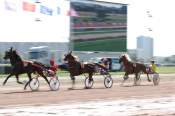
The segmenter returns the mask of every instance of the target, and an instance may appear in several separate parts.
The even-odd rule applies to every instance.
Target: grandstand
[[[72,18],[72,33],[73,37],[71,37],[71,41],[73,45],[73,50],[78,51],[88,51],[119,52],[126,52],[127,34],[127,5],[123,4],[99,2],[91,1],[78,1],[74,0],[76,1],[71,2],[71,8],[74,9],[77,15],[73,17]]]

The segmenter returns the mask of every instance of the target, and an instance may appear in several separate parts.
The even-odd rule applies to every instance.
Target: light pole
[[[145,28],[147,28],[146,31],[147,31],[149,36],[154,36],[150,33],[153,33],[153,26],[152,28],[153,24],[152,26],[153,21],[152,23],[153,16],[150,10],[147,10],[146,12],[146,16],[148,24],[146,25],[149,25]]]
[[[38,11],[36,12],[37,14],[35,18],[36,23],[37,22],[40,22],[41,21],[41,17],[40,19],[37,12],[39,12],[39,10],[37,9]],[[37,7],[41,4],[40,0],[36,0],[35,2],[36,4],[36,8],[38,8],[40,7]]]

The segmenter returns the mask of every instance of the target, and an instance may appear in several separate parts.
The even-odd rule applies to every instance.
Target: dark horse
[[[120,63],[122,63],[124,67],[125,74],[124,75],[124,79],[123,84],[124,82],[124,81],[128,79],[130,77],[127,75],[131,74],[135,74],[135,79],[136,79],[134,83],[134,84],[138,84],[136,83],[140,78],[140,74],[143,73],[147,74],[147,80],[150,82],[151,81],[148,74],[149,74],[149,72],[150,68],[141,63],[136,63],[132,62],[127,54],[124,54],[120,57],[119,62]]]
[[[19,81],[19,77],[17,77],[21,74],[27,73],[29,80],[25,85],[24,89],[26,89],[27,85],[31,82],[32,78],[31,75],[32,73],[36,73],[43,77],[49,85],[49,82],[47,78],[43,73],[44,68],[41,64],[40,66],[40,63],[29,61],[23,61],[16,51],[17,50],[13,50],[12,46],[10,49],[10,50],[5,52],[4,60],[5,58],[5,60],[10,59],[11,66],[12,66],[10,74],[9,74],[3,83],[3,85],[5,85],[7,81],[11,76],[15,76],[17,80],[18,83],[22,84],[23,83]]]
[[[107,69],[103,66],[99,64],[95,63],[82,63],[76,60],[76,59],[72,54],[72,52],[69,52],[69,53],[65,55],[64,61],[67,61],[68,62],[68,66],[67,66],[69,73],[70,71],[70,75],[72,82],[72,88],[70,88],[70,89],[74,88],[75,82],[75,76],[81,75],[82,74],[87,73],[89,78],[89,81],[91,81],[94,79],[92,78],[93,74],[97,71],[97,68],[100,68],[106,71],[104,72],[107,72]]]

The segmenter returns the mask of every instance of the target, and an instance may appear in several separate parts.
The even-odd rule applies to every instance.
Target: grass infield
[[[122,37],[121,38],[115,37],[117,38],[109,38],[103,39],[97,40],[99,39],[94,40],[82,41],[77,41],[73,43],[73,49],[76,51],[103,51],[118,52],[126,52],[127,45],[127,41],[126,38]]]

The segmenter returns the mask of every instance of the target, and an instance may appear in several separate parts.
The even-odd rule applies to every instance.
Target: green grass
[[[157,72],[161,74],[171,74],[175,73],[175,66],[162,66],[157,68]]]
[[[125,52],[126,50],[126,42],[127,44],[126,40],[127,42],[126,38],[123,37],[119,38],[120,37],[116,38],[118,37],[114,38],[105,39],[93,40],[89,41],[75,42],[73,43],[74,47],[73,49],[76,51],[103,51],[118,52]]]
[[[81,31],[77,32],[79,31],[73,33],[76,37],[76,35],[80,35],[93,34],[98,34],[111,33],[117,33],[126,32],[126,29],[121,29],[123,30],[100,30],[86,31]]]

